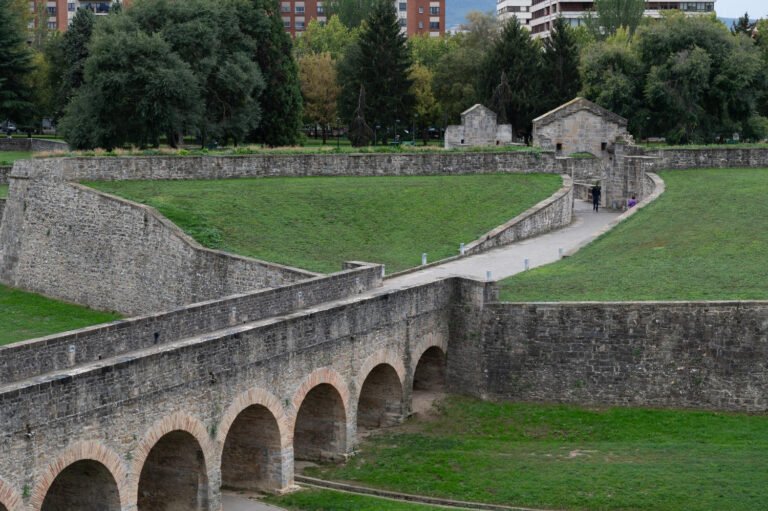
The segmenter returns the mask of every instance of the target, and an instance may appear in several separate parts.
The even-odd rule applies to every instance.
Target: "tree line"
[[[79,10],[66,34],[48,33],[43,25],[30,32],[27,0],[0,0],[0,120],[13,119],[21,126],[37,127],[43,117],[57,119],[61,134],[76,148],[136,146],[177,145],[184,135],[194,134],[202,144],[258,142],[272,146],[300,144],[303,126],[315,126],[325,141],[331,129],[346,127],[356,144],[380,143],[413,128],[425,138],[428,129],[458,122],[461,112],[478,102],[488,106],[524,140],[530,136],[532,119],[580,94],[629,119],[631,132],[638,138],[663,137],[673,143],[702,143],[720,141],[738,133],[744,140],[768,137],[768,21],[751,21],[746,14],[730,31],[712,15],[687,17],[677,12],[664,13],[660,20],[642,18],[642,0],[599,0],[582,25],[575,28],[562,19],[554,20],[550,39],[537,40],[514,18],[503,25],[490,14],[471,13],[459,34],[405,39],[391,0],[331,0],[327,23],[312,21],[294,43],[285,32],[277,0],[136,0],[130,9],[117,9],[99,20],[88,10]]]

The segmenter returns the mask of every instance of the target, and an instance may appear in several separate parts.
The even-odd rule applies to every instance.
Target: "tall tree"
[[[327,4],[327,8],[331,15],[337,15],[342,23],[348,27],[353,28],[359,27],[372,13],[378,0],[330,0]]]
[[[509,124],[508,113],[511,108],[513,94],[507,77],[506,72],[502,72],[499,85],[495,88],[490,101],[490,107],[497,115],[497,122],[500,124]]]
[[[29,76],[33,69],[32,54],[26,42],[27,29],[22,14],[19,10],[18,3],[13,0],[0,0],[0,122],[9,119],[19,122],[25,121],[30,114],[31,108],[31,92],[29,84]]]
[[[361,85],[358,98],[358,103],[349,127],[349,138],[353,147],[360,147],[369,145],[375,134],[365,120],[366,100],[365,87]]]
[[[393,3],[388,0],[378,0],[362,31],[357,45],[349,50],[339,69],[342,92],[341,113],[344,118],[351,121],[357,104],[359,90],[362,85],[366,92],[365,117],[383,126],[393,127],[398,119],[407,122],[411,120],[415,99],[411,91],[412,81],[409,75],[411,59],[406,42],[406,37],[401,33]]]
[[[433,72],[442,58],[458,48],[459,38],[449,35],[438,37],[434,37],[427,35],[414,35],[408,39],[408,44],[414,64],[421,64]]]
[[[597,39],[603,39],[616,33],[618,29],[623,28],[627,29],[631,37],[636,31],[642,20],[645,8],[645,0],[594,0],[593,6],[593,10],[585,19],[586,24]]]
[[[553,21],[553,27],[549,37],[544,42],[543,65],[542,73],[544,81],[549,85],[544,107],[545,110],[549,110],[574,98],[581,87],[579,75],[579,49],[576,35],[574,30],[561,16]]]
[[[299,59],[299,66],[301,85],[304,102],[304,108],[305,118],[314,124],[321,127],[323,144],[326,143],[329,126],[337,119],[337,102],[341,89],[337,82],[336,66],[329,52],[315,55],[308,55]]]
[[[294,50],[297,58],[313,55],[328,53],[333,60],[339,60],[345,53],[347,48],[356,41],[359,35],[359,29],[352,29],[343,24],[335,14],[326,23],[322,23],[317,20],[311,20],[301,37],[297,38],[294,43]]]
[[[751,21],[747,12],[741,17],[739,17],[737,21],[732,24],[731,31],[733,34],[737,34],[742,33],[751,36],[756,26],[756,22]]]
[[[427,127],[439,124],[441,120],[441,112],[440,105],[434,93],[433,84],[434,78],[434,74],[427,66],[417,63],[412,66],[410,76],[413,81],[412,92],[415,98],[415,120],[414,125],[417,132]],[[424,130],[425,138],[426,144],[426,130]]]
[[[542,105],[540,76],[542,65],[542,54],[539,42],[532,39],[529,31],[521,26],[517,18],[513,17],[505,25],[497,42],[488,52],[483,62],[478,82],[478,88],[485,104],[490,104],[495,90],[501,80],[502,73],[506,73],[512,93],[512,97],[507,106],[506,117],[518,133],[526,136],[530,133],[532,120],[541,111]]]

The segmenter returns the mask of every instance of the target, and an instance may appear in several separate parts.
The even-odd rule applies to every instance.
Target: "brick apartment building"
[[[419,34],[434,36],[439,36],[445,33],[445,0],[395,0],[395,6],[400,24],[404,33],[410,36]],[[280,0],[280,6],[281,14],[285,28],[293,37],[300,36],[311,20],[316,19],[322,22],[328,21],[327,3],[320,0]]]
[[[44,21],[50,30],[66,31],[78,8],[85,8],[90,10],[97,15],[106,15],[109,11],[111,6],[117,0],[30,0],[30,8],[33,13],[37,14],[41,3],[45,3],[47,17]],[[37,23],[36,19],[30,23]],[[130,3],[124,0],[123,4]]]
[[[497,16],[503,20],[516,16],[524,26],[528,27],[536,37],[547,37],[551,28],[553,20],[560,16],[564,17],[572,26],[579,26],[583,21],[584,13],[593,8],[593,1],[571,0],[497,0]],[[715,0],[706,0],[690,2],[646,1],[646,16],[659,18],[663,10],[680,10],[688,14],[706,14],[714,12]]]

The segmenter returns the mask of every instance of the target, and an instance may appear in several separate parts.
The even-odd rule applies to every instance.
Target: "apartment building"
[[[402,31],[409,36],[423,34],[438,36],[445,33],[445,0],[395,0],[394,4]],[[311,20],[316,19],[322,22],[328,21],[327,3],[320,0],[280,0],[280,6],[281,14],[285,28],[293,37],[300,36]]]
[[[562,15],[573,27],[582,24],[585,12],[593,9],[593,2],[580,0],[498,0],[497,7],[497,13],[500,19],[507,19],[515,15],[520,20],[521,24],[529,28],[536,37],[548,37],[553,20]],[[712,13],[715,9],[715,0],[706,0],[690,2],[646,1],[646,16],[658,18],[663,10],[680,10],[690,15]]]
[[[503,22],[515,16],[521,24],[529,29],[532,17],[532,6],[533,0],[497,0],[497,17]]]
[[[106,15],[112,7],[110,6],[118,0],[30,0],[30,8],[35,16],[31,25],[41,22],[36,18],[40,10],[41,4],[45,4],[45,19],[41,21],[46,23],[49,29],[64,32],[75,15],[78,8],[82,8],[89,9],[97,15]],[[123,4],[129,3],[125,0],[123,0]]]

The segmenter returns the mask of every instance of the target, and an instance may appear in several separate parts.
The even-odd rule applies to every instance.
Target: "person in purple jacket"
[[[635,195],[634,195],[628,200],[627,204],[627,208],[630,209],[635,206],[636,206],[638,202],[636,199]]]

